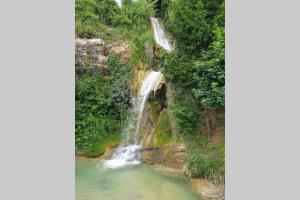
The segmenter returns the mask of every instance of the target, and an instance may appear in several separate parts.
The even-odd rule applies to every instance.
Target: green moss
[[[118,144],[120,141],[120,134],[115,134],[111,136],[107,138],[106,138],[102,141],[100,141],[87,148],[86,153],[85,151],[85,156],[92,157],[96,157],[100,156],[104,154],[106,149],[115,144]]]
[[[172,133],[170,127],[169,117],[167,113],[168,112],[162,112],[158,117],[157,122],[157,126],[155,131],[155,135],[153,143],[154,146],[163,146],[167,144],[172,142],[174,138],[172,137]]]

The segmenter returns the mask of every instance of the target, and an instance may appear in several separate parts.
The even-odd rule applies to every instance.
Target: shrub
[[[224,150],[225,150],[224,142],[217,144],[213,144],[209,143],[207,139],[203,138],[199,138],[196,142],[190,143],[191,147],[188,152],[187,158],[188,164],[188,169],[190,173],[193,178],[200,178],[213,179],[219,182],[223,182],[225,177],[225,161],[224,163],[225,154]]]
[[[115,55],[110,55],[108,62],[109,75],[105,75],[98,72],[94,74],[91,74],[87,72],[80,73],[76,73],[75,90],[75,138],[76,150],[88,156],[97,156],[103,153],[104,145],[113,140],[119,141],[122,123],[126,117],[127,111],[130,107],[130,82],[133,72],[133,67],[120,63]]]

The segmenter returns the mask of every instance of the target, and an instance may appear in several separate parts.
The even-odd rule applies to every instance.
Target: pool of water
[[[119,169],[104,169],[100,161],[96,160],[80,159],[76,159],[76,200],[199,200],[199,197],[194,193],[190,184],[185,177],[171,175],[166,173],[155,171],[151,167],[144,165],[129,166]]]

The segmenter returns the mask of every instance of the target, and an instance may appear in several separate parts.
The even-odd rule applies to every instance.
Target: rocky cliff
[[[106,65],[107,63],[109,54],[116,54],[120,61],[124,63],[128,63],[130,59],[131,54],[130,49],[128,44],[124,42],[108,43],[104,42],[101,38],[90,39],[76,38],[75,43],[75,66],[76,70],[80,70],[87,69],[95,71],[96,70],[100,70],[104,72],[107,71]]]

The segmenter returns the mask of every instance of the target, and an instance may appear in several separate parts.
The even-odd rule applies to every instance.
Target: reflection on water
[[[104,170],[101,163],[95,160],[76,159],[76,200],[195,200],[199,199],[196,194],[194,194],[188,181],[183,177],[174,176],[152,170],[151,168],[143,165],[131,166],[115,170],[109,169]]]

